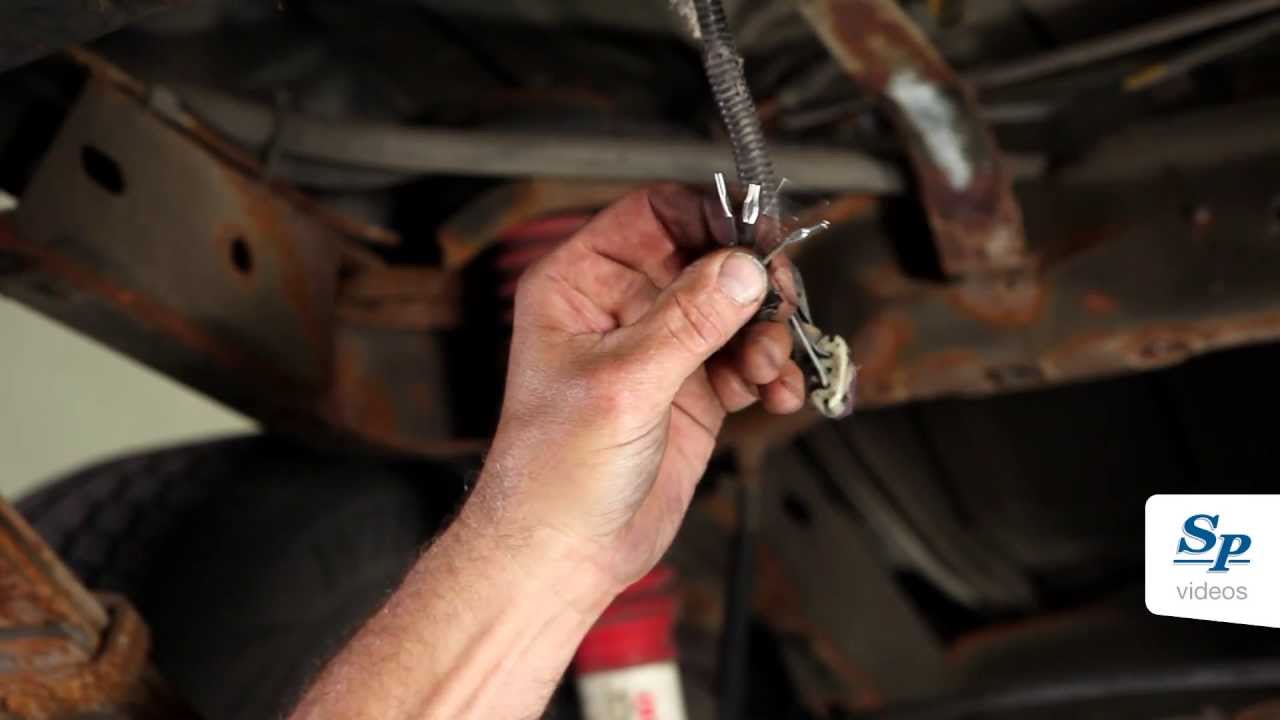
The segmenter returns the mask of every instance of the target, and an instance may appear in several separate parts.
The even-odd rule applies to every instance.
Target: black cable
[[[525,84],[517,74],[503,64],[487,49],[469,33],[451,18],[432,7],[419,3],[417,7],[425,21],[431,26],[438,36],[464,53],[478,66],[507,88],[521,88]]]
[[[293,113],[289,119],[289,132],[283,143],[284,158],[337,170],[379,171],[388,179],[433,175],[457,175],[491,177],[553,177],[631,180],[663,179],[706,183],[731,154],[726,147],[705,141],[679,138],[599,137],[578,133],[458,129],[330,119]],[[903,179],[896,167],[861,153],[837,147],[779,146],[778,155],[788,170],[791,188],[817,191],[846,190],[883,194],[901,192]],[[177,90],[193,113],[242,146],[256,150],[267,143],[274,120],[273,108],[205,88],[184,85]]]
[[[1026,0],[1016,0],[1013,8],[1015,17],[1019,20],[1029,35],[1031,35],[1041,47],[1051,49],[1059,47],[1060,43],[1052,28],[1039,13],[1028,6]]]
[[[1269,659],[1189,665],[1134,671],[1120,670],[1000,689],[966,692],[878,712],[850,716],[867,720],[965,720],[971,718],[988,718],[997,713],[1008,713],[1010,717],[1033,717],[1040,711],[1083,703],[1162,694],[1280,689],[1280,660]]]
[[[775,218],[778,212],[776,194],[778,183],[755,104],[743,74],[742,59],[737,50],[720,0],[693,0],[703,45],[703,61],[709,84],[730,138],[739,181],[743,184],[757,184],[761,186],[761,213]]]
[[[749,638],[757,517],[754,481],[739,474],[736,483],[737,527],[731,540],[729,564],[724,592],[725,612],[719,652],[719,688],[718,717],[722,720],[741,720],[745,704],[750,653]]]
[[[980,90],[990,90],[1038,79],[1140,51],[1280,9],[1280,0],[1222,0],[1181,14],[1160,18],[1146,24],[1112,33],[1040,54],[978,69],[966,75],[966,79]]]

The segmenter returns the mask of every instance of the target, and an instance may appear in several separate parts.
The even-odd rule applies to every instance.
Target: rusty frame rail
[[[982,395],[1048,386],[1174,365],[1206,352],[1280,339],[1280,231],[1274,217],[1279,200],[1274,179],[1280,170],[1280,147],[1256,148],[1233,155],[1224,149],[1210,165],[1181,167],[1173,156],[1145,169],[1144,174],[1108,180],[1104,176],[1028,186],[1021,190],[1038,261],[1024,272],[946,284],[922,282],[902,272],[888,238],[867,227],[847,226],[823,247],[802,258],[811,304],[833,314],[837,328],[849,332],[860,371],[860,407],[867,408],[941,396]],[[1220,134],[1225,148],[1235,140],[1227,130],[1268,121],[1270,108],[1260,106],[1255,114],[1237,109],[1193,122],[1158,123],[1134,130],[1177,148]],[[1133,151],[1132,142],[1104,148],[1086,164],[1105,168]]]
[[[266,422],[314,438],[336,438],[423,455],[472,452],[483,444],[452,436],[440,332],[461,323],[459,279],[447,269],[398,267],[352,252],[340,229],[218,149],[216,135],[157,113],[130,80],[95,67],[89,87],[23,198],[17,219],[0,215],[0,290]],[[810,302],[850,338],[861,369],[860,406],[867,408],[945,395],[978,395],[1036,387],[1171,364],[1214,349],[1280,338],[1280,300],[1270,290],[1275,286],[1273,170],[1280,148],[1242,129],[1267,126],[1271,115],[1262,109],[1232,112],[1231,133],[1178,121],[1155,133],[1159,147],[1202,147],[1204,136],[1223,137],[1223,152],[1142,155],[1159,161],[1136,177],[1111,170],[1132,140],[1079,164],[1089,172],[1064,173],[1064,184],[1036,183],[1022,187],[1036,258],[1015,271],[982,272],[942,284],[904,274],[888,240],[853,222],[797,257],[808,281]],[[512,222],[551,210],[604,203],[622,188],[536,182],[497,190],[443,230],[440,240],[460,266]],[[129,189],[149,198],[143,207],[89,177],[85,164],[88,146],[111,156]],[[781,436],[803,429],[804,424],[774,422],[748,431]],[[1159,179],[1169,166],[1198,158],[1206,162],[1180,173],[1177,183]],[[848,213],[859,218],[873,205],[867,198],[849,198]],[[193,199],[178,203],[169,190],[177,184]]]

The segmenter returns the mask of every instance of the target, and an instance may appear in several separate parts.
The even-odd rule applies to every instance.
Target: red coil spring
[[[498,296],[508,303],[513,300],[519,278],[526,270],[555,249],[563,242],[583,227],[594,215],[588,212],[575,212],[548,216],[525,222],[510,228],[498,237],[500,248],[495,262],[495,266],[501,278],[498,287]],[[505,317],[510,322],[512,309],[508,306],[505,311]]]

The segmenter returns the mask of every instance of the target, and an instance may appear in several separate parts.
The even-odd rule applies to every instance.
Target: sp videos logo
[[[1280,566],[1268,559],[1280,544],[1280,495],[1250,494],[1158,494],[1150,497],[1145,504],[1144,581],[1146,606],[1153,615],[1280,628]]]
[[[1252,536],[1245,534],[1218,532],[1221,515],[1200,513],[1191,515],[1182,523],[1182,536],[1177,543],[1177,555],[1173,560],[1173,565],[1205,566],[1208,573],[1226,573],[1233,566],[1248,565],[1252,561],[1244,556],[1253,545]]]

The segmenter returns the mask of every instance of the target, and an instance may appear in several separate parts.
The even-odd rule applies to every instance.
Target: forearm
[[[694,250],[712,248],[701,196],[670,187],[630,194],[524,274],[517,288],[511,354],[502,414],[484,474],[458,520],[412,569],[402,586],[321,675],[294,715],[295,720],[322,718],[478,718],[508,720],[538,716],[587,630],[619,590],[646,575],[670,545],[705,469],[724,415],[760,400],[776,411],[793,412],[803,401],[804,377],[790,360],[791,334],[782,324],[764,324],[732,349],[724,347],[757,312],[769,284],[765,267],[749,253],[721,250],[688,264]]]
[[[293,715],[296,720],[327,718],[373,718],[397,720],[403,718],[531,718],[539,716],[584,634],[612,598],[611,591],[590,568],[578,567],[554,539],[496,527],[497,518],[473,497],[459,518],[413,567],[401,587],[323,672]]]

